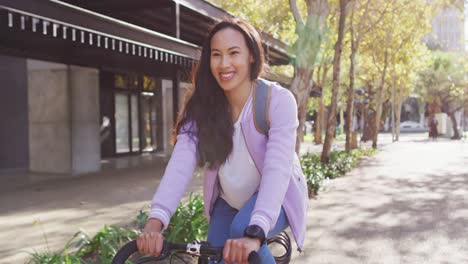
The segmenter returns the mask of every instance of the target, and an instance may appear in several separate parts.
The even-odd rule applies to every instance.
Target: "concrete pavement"
[[[427,134],[421,135],[403,134],[400,142],[391,144],[387,134],[382,137],[383,146],[381,152],[363,162],[363,166],[350,172],[347,176],[331,181],[315,200],[310,201],[308,229],[304,255],[299,256],[295,251],[292,263],[468,263],[468,142],[441,140],[434,142],[426,140]],[[65,242],[82,227],[91,234],[97,231],[105,224],[122,224],[134,218],[139,210],[148,205],[162,173],[161,167],[146,166],[142,168],[107,172],[76,178],[33,183],[9,188],[3,186],[0,196],[0,263],[23,263],[33,250],[42,251],[47,248],[44,235],[48,238],[48,247],[53,250],[62,248]],[[201,192],[201,177],[196,174],[188,191]],[[311,150],[318,147],[309,146]]]
[[[319,195],[317,200],[311,200],[305,254],[292,263],[451,263],[468,263],[468,143],[441,139],[435,142],[409,135],[403,135],[402,142],[386,145],[382,151],[373,158],[365,160],[360,168],[354,170],[344,177],[331,181],[327,190]]]

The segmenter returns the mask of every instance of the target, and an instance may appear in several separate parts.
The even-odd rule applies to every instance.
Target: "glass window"
[[[146,91],[154,91],[156,87],[156,79],[152,77],[144,76],[143,77],[143,90]]]
[[[120,88],[125,89],[127,88],[127,78],[124,76],[120,74],[115,74],[114,77],[114,84],[116,88]]]
[[[138,77],[135,75],[134,75],[114,74],[114,85],[116,88],[125,89],[137,89],[139,84]]]
[[[156,145],[157,142],[156,137],[156,128],[157,130],[156,123],[157,123],[156,116],[156,110],[154,101],[155,99],[153,95],[146,94],[142,94],[141,98],[142,108],[142,118],[143,124],[142,122],[143,146],[143,151],[151,151],[156,150],[157,146]]]
[[[130,151],[129,146],[129,126],[128,103],[128,96],[125,94],[115,94],[115,111],[116,133],[116,153],[126,153]]]
[[[138,100],[137,95],[132,95],[131,98],[131,106],[132,134],[132,152],[135,152],[140,150],[140,145],[139,126],[138,104]]]

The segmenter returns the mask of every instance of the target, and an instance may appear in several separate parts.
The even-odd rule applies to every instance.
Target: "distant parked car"
[[[405,131],[411,132],[426,131],[427,129],[418,122],[414,121],[405,121],[400,123],[400,131],[404,132]]]

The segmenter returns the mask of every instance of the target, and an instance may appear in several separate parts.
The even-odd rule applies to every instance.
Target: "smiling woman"
[[[200,61],[194,75],[193,86],[185,105],[179,116],[175,131],[176,141],[174,150],[162,180],[153,198],[152,209],[144,231],[137,240],[140,253],[159,255],[162,249],[162,230],[167,227],[197,165],[205,167],[204,186],[204,199],[205,211],[209,220],[208,242],[213,246],[224,247],[223,258],[226,263],[246,263],[251,251],[257,251],[262,263],[276,263],[265,241],[275,236],[290,226],[299,248],[303,246],[307,203],[308,199],[306,182],[295,152],[296,133],[298,125],[296,102],[292,93],[278,85],[259,78],[264,64],[264,53],[258,32],[246,22],[234,18],[221,21],[212,28],[204,44]],[[265,135],[257,129],[255,116],[257,92],[262,87],[268,87],[266,109],[268,127]]]

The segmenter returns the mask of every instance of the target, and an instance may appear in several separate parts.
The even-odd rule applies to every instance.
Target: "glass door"
[[[154,100],[154,95],[151,93],[142,93],[141,99],[142,121],[142,134],[143,146],[142,144],[143,149],[142,150],[146,152],[150,152],[157,149],[156,130],[156,122],[157,124],[156,116],[156,112]]]
[[[130,98],[131,98],[130,110],[131,112],[131,139],[132,137],[131,144],[131,148],[132,152],[138,152],[140,149],[140,144],[139,125],[139,121],[138,100],[138,95],[134,94],[132,94]]]
[[[103,120],[101,126],[101,146],[104,151],[102,155],[108,157],[145,152],[154,152],[163,149],[162,129],[163,125],[162,95],[161,89],[157,89],[157,79],[151,76],[114,73],[107,72],[102,75],[101,82],[107,89],[101,88],[101,119]]]
[[[116,153],[126,153],[130,152],[129,137],[129,113],[128,108],[129,110],[129,105],[128,94],[124,93],[116,93],[115,96],[115,139]]]

